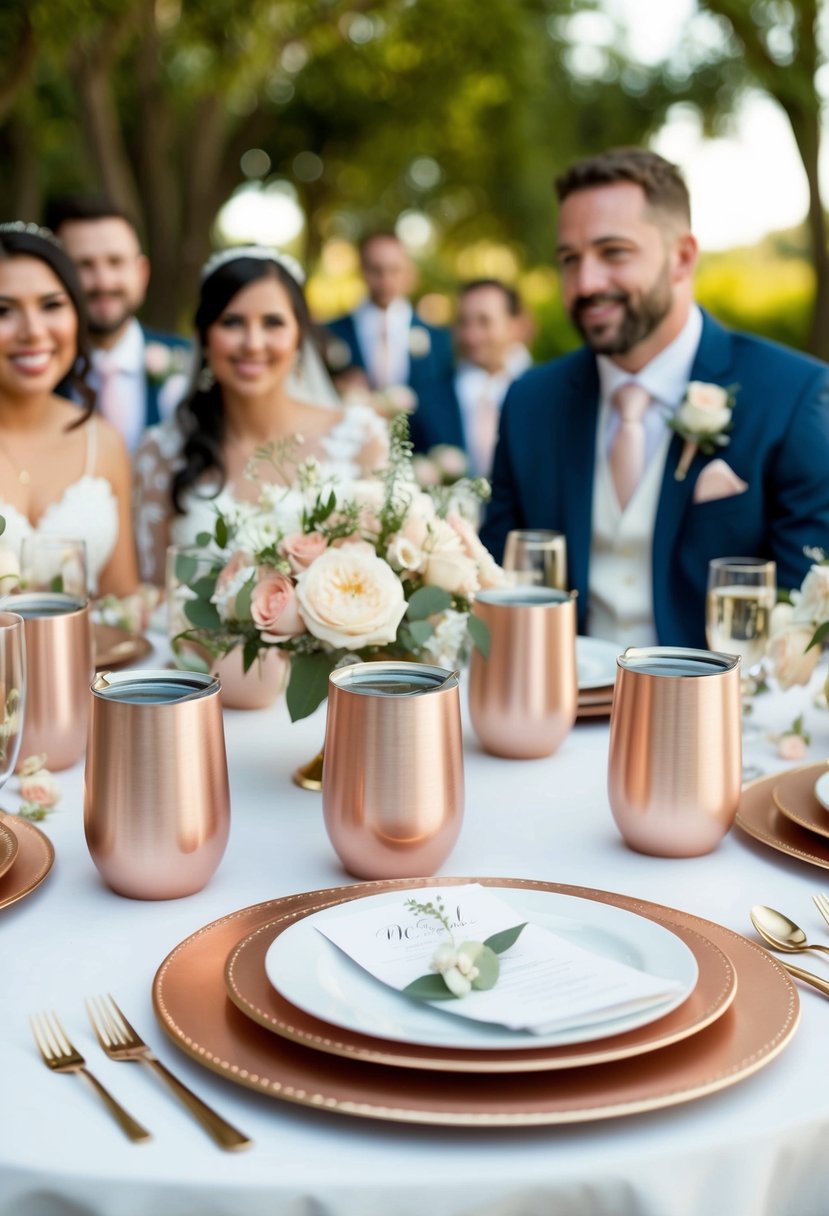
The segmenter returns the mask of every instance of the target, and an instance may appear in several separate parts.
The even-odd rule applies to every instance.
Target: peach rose
[[[804,685],[808,683],[820,657],[821,649],[819,645],[806,652],[814,630],[810,626],[794,625],[772,637],[768,644],[767,653],[772,662],[775,676],[781,688],[785,690],[795,685]]]
[[[510,582],[506,573],[495,561],[481,541],[472,525],[458,514],[449,514],[447,521],[460,540],[465,553],[475,564],[481,589],[486,589],[505,586]]]
[[[324,537],[319,533],[292,533],[279,544],[279,553],[288,560],[294,574],[307,569],[311,564],[327,547],[327,543]]]
[[[407,607],[401,583],[388,564],[378,557],[370,545],[346,545],[340,548],[329,548],[297,579],[297,597],[302,615],[310,634],[334,647],[356,649],[369,645],[383,645],[393,641]]]
[[[46,769],[40,769],[33,773],[21,776],[19,783],[19,791],[24,801],[35,804],[45,809],[51,809],[60,801],[61,793],[58,783],[54,776]]]
[[[265,641],[280,642],[304,632],[304,625],[298,611],[294,585],[288,576],[269,570],[259,572],[259,580],[253,591],[251,599],[251,618]]]
[[[678,413],[678,419],[684,429],[694,434],[702,435],[715,434],[721,431],[728,425],[731,416],[728,391],[720,386],[696,381],[688,383],[685,399]]]
[[[792,733],[788,733],[781,736],[778,742],[778,755],[783,759],[791,761],[803,759],[807,751],[807,744],[802,735]]]

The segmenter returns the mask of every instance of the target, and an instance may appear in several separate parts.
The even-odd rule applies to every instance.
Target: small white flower
[[[429,332],[424,326],[414,325],[410,328],[408,345],[410,355],[416,358],[426,356],[430,353],[431,347],[431,338]]]

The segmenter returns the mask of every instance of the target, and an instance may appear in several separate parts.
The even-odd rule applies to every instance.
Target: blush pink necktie
[[[376,389],[381,390],[388,388],[391,382],[390,371],[390,355],[389,322],[387,310],[381,310],[377,332],[377,337],[373,363],[374,380]]]
[[[475,476],[489,477],[491,469],[498,429],[499,412],[491,390],[487,387],[480,395],[476,402],[472,422],[471,434],[468,440],[471,473]]]
[[[646,461],[646,445],[644,417],[652,399],[650,393],[642,386],[632,381],[623,385],[613,394],[612,403],[619,413],[619,426],[611,447],[609,458],[610,469],[620,506],[625,509],[633,495],[644,473]]]
[[[97,400],[99,411],[119,432],[126,439],[129,434],[129,420],[122,395],[118,392],[118,383],[119,367],[109,356],[103,356],[97,362],[99,385]]]

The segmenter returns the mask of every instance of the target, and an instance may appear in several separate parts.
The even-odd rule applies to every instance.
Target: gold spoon
[[[762,938],[776,950],[787,952],[818,951],[829,955],[829,947],[809,943],[805,932],[795,923],[778,911],[763,905],[755,905],[751,910],[751,921]]]

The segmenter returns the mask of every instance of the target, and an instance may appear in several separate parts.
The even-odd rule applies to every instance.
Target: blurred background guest
[[[312,337],[310,318],[302,288],[303,272],[294,259],[263,246],[242,246],[215,254],[204,267],[195,324],[199,342],[199,359],[193,386],[171,420],[149,431],[136,456],[136,532],[142,575],[147,581],[164,582],[166,548],[170,543],[193,544],[198,533],[214,529],[217,508],[231,515],[238,504],[257,501],[262,488],[244,474],[253,455],[262,445],[302,439],[297,459],[316,458],[321,477],[360,478],[384,463],[388,446],[387,425],[369,405],[332,406],[333,391]],[[295,466],[288,460],[283,465],[260,462],[259,471],[279,485],[288,485]]]
[[[179,336],[143,328],[135,316],[143,305],[151,267],[142,251],[136,227],[128,216],[106,199],[75,197],[55,201],[48,210],[48,221],[74,262],[86,297],[92,353],[89,383],[97,393],[99,411],[118,429],[130,450],[135,450],[145,429],[170,416],[186,389],[191,356],[189,343]]]
[[[337,377],[348,376],[348,388],[358,387],[354,372],[362,372],[363,386],[375,390],[383,390],[396,385],[408,385],[419,398],[434,381],[449,373],[451,366],[451,341],[447,329],[429,325],[417,316],[408,298],[416,285],[416,270],[403,245],[394,232],[377,232],[365,238],[360,246],[360,267],[367,291],[366,299],[355,311],[327,323],[330,339],[327,351],[328,360]]]
[[[32,535],[56,535],[86,542],[89,591],[124,596],[136,590],[137,574],[130,516],[130,473],[128,456],[119,434],[104,420],[93,416],[94,398],[83,378],[90,360],[83,295],[73,264],[48,230],[20,222],[0,224],[0,513],[7,523],[1,544],[18,555],[24,539]],[[55,393],[65,378],[83,404],[81,408]]]
[[[469,471],[474,476],[488,476],[491,470],[501,406],[509,386],[531,363],[531,356],[522,341],[522,311],[519,296],[513,288],[497,279],[479,279],[467,283],[460,288],[454,334],[458,362],[453,372],[444,377],[423,394],[411,419],[411,435],[416,451],[425,452],[438,445],[448,444],[466,451]]]

